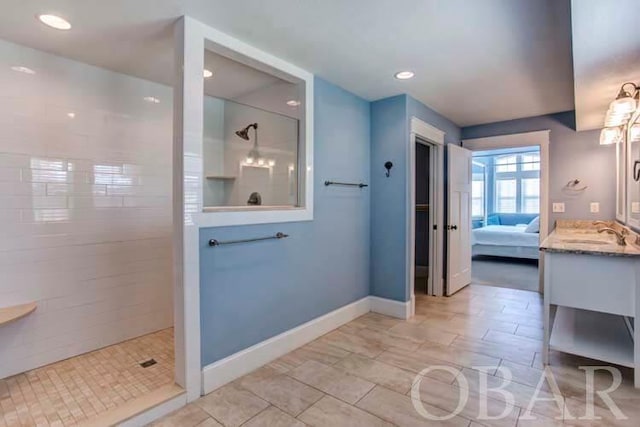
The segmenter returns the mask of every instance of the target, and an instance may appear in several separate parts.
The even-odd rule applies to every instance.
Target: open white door
[[[447,262],[446,295],[449,296],[471,283],[471,196],[472,174],[472,151],[451,144],[447,146],[448,152],[448,210],[446,230],[448,242],[447,249]]]

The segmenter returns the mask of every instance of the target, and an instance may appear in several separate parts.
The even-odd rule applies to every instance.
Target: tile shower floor
[[[27,426],[60,426],[75,425],[94,418],[163,386],[174,384],[174,346],[173,329],[170,328],[52,364],[0,380],[0,427]],[[143,369],[138,363],[153,358],[158,364]]]
[[[471,285],[450,298],[417,296],[415,317],[407,321],[369,313],[209,394],[156,422],[156,426],[202,427],[313,426],[422,426],[427,425],[466,426],[494,425],[503,426],[543,426],[566,425],[638,426],[640,415],[640,391],[633,388],[632,370],[621,368],[624,382],[611,396],[629,419],[617,421],[597,396],[595,414],[603,419],[589,421],[577,419],[585,414],[585,374],[578,367],[603,363],[553,352],[551,369],[562,395],[562,404],[542,400],[533,406],[532,414],[537,420],[523,419],[542,373],[542,301],[539,294],[520,290]],[[496,367],[509,368],[514,380],[505,387],[514,397],[513,405],[506,404],[504,395],[490,392],[487,406],[489,415],[498,415],[506,408],[510,414],[499,420],[479,420],[480,393],[478,368],[489,365],[488,385],[495,388],[501,384],[503,372]],[[419,398],[427,412],[437,416],[446,416],[457,406],[461,387],[469,392],[469,400],[458,415],[443,421],[430,421],[420,416],[412,403],[410,387],[420,378]],[[595,376],[596,390],[605,390],[611,385],[612,377],[608,372],[598,371]],[[416,377],[423,369],[435,365],[448,367],[452,372],[435,371]],[[540,398],[550,398],[549,387],[541,388]],[[455,381],[464,375],[466,384]]]

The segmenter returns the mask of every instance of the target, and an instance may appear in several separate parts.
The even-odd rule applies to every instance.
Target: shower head
[[[253,123],[240,130],[236,131],[235,134],[241,138],[247,141],[249,141],[250,140],[248,132],[249,132],[249,129],[253,127],[257,132],[258,125],[257,123]]]

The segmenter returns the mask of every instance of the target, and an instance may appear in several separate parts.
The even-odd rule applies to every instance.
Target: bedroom
[[[537,291],[539,284],[538,264],[540,236],[540,172],[541,166],[539,146],[526,146],[474,151],[472,165],[472,276],[475,283]]]

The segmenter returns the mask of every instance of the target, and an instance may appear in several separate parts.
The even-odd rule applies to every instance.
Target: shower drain
[[[146,368],[154,365],[157,363],[154,358],[147,360],[141,363],[140,364],[141,367]]]

